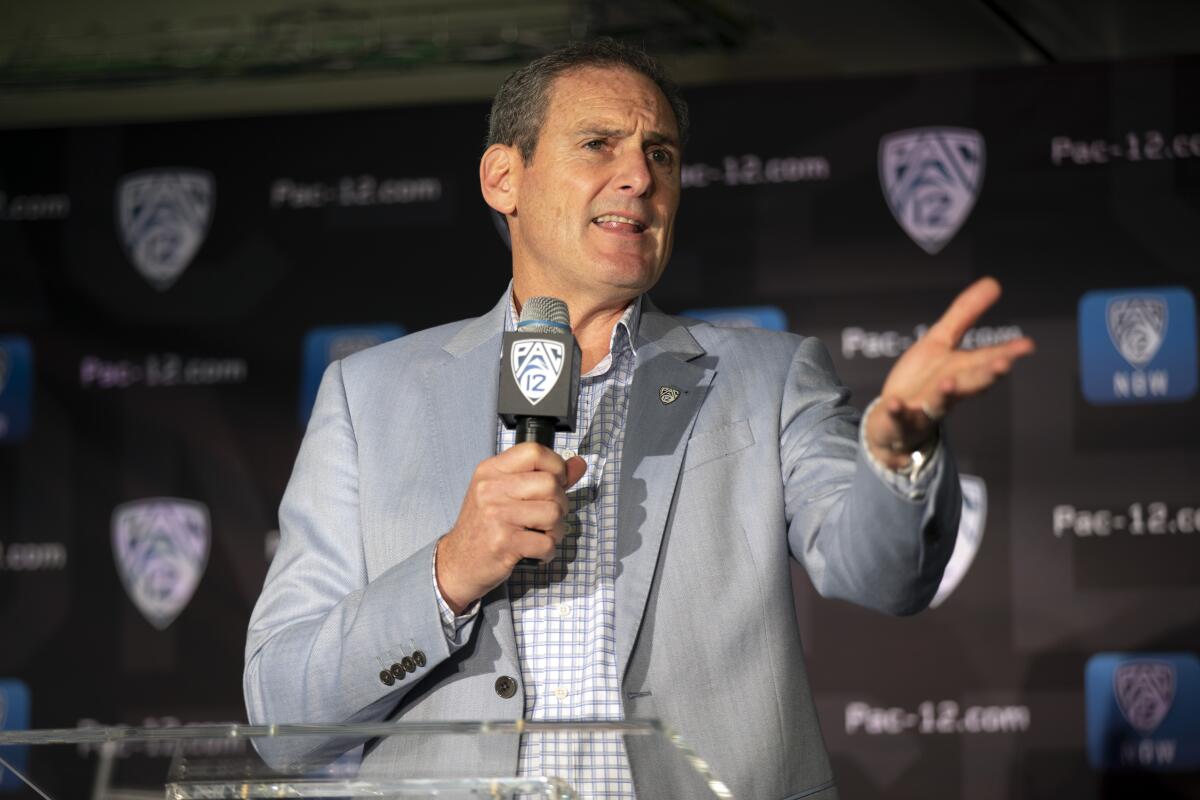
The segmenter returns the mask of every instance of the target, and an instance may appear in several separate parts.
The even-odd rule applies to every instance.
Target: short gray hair
[[[673,110],[679,131],[680,147],[687,141],[689,125],[688,108],[676,84],[668,78],[658,61],[641,49],[606,38],[572,43],[540,57],[509,75],[501,85],[493,101],[489,115],[487,147],[498,143],[517,147],[524,161],[529,163],[535,150],[549,103],[551,86],[556,78],[575,70],[590,67],[625,68],[647,77],[660,89]]]

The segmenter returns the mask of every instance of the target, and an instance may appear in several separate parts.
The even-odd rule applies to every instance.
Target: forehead
[[[639,123],[649,129],[678,138],[678,127],[673,110],[663,93],[652,80],[638,72],[622,67],[584,67],[571,70],[557,77],[551,85],[550,100],[544,122],[546,126],[574,128],[585,123],[603,121]]]

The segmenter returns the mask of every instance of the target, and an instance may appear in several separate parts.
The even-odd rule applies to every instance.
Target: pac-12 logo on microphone
[[[984,137],[973,129],[929,127],[891,133],[881,138],[878,156],[880,180],[887,203],[897,221],[909,236],[930,255],[936,254],[952,239],[970,214],[982,186],[986,153]]]
[[[550,339],[531,339],[525,338],[513,342],[510,353],[511,357],[510,362],[513,376],[519,389],[531,405],[536,405],[553,389],[562,373],[565,355],[565,347],[561,342]]]
[[[209,172],[193,169],[149,169],[126,175],[119,181],[116,191],[117,219],[121,240],[130,259],[141,275],[157,290],[164,291],[170,288],[189,265],[206,237],[215,202],[215,180]]]
[[[167,628],[188,604],[200,581],[207,563],[210,539],[210,516],[206,506],[198,501],[170,498],[150,498],[122,504],[115,509],[112,518],[112,545],[121,580],[130,598],[149,622],[160,630]]]

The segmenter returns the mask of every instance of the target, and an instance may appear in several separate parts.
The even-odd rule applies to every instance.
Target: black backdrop
[[[898,620],[818,598],[797,568],[795,596],[823,727],[845,797],[1200,796],[1200,532],[1200,417],[1197,413],[1194,297],[1200,283],[1200,60],[712,87],[690,92],[694,122],[674,258],[654,297],[668,311],[773,306],[792,330],[822,337],[860,407],[873,397],[898,352],[975,276],[997,275],[1007,294],[972,335],[980,343],[1024,333],[1037,338],[1039,354],[983,399],[960,408],[947,427],[962,470],[985,486],[986,506],[962,537],[979,545],[964,578],[935,610]],[[280,499],[304,428],[306,373],[358,345],[488,310],[507,284],[508,255],[477,192],[486,106],[462,104],[343,113],[0,133],[0,657],[0,677],[22,681],[31,696],[30,726],[244,719],[240,683],[245,625],[267,567]],[[178,544],[185,529],[199,544],[164,571],[146,557],[122,571],[113,533],[125,523]],[[1080,379],[1089,372],[1108,388],[1113,370],[1151,376],[1144,396],[1085,397]],[[938,242],[923,248],[898,221],[921,213]],[[881,144],[897,133],[906,170],[881,170]],[[929,174],[899,190],[900,218],[892,214],[881,183],[905,182],[918,167]],[[179,512],[175,499],[201,503],[199,521]],[[1095,320],[1080,312],[1087,293],[1098,292]],[[192,597],[172,595],[189,575],[199,580]],[[132,522],[119,523],[113,512],[132,502]],[[121,575],[150,578],[128,593]],[[1118,348],[1122,330],[1141,342]]]

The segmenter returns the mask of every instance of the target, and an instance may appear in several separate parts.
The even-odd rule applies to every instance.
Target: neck
[[[519,314],[525,297],[550,296],[557,297],[567,303],[571,319],[572,331],[580,348],[582,359],[581,369],[585,373],[592,369],[609,354],[613,331],[628,306],[637,297],[615,298],[599,301],[552,290],[539,290],[518,286],[514,279],[513,292],[513,302]]]

